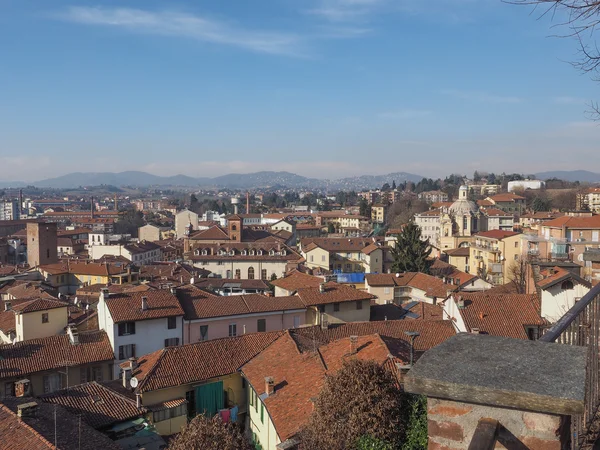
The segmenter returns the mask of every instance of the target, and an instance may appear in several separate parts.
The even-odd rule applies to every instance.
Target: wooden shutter
[[[125,346],[119,346],[119,360],[121,360],[125,359],[124,356],[124,349],[123,347]]]

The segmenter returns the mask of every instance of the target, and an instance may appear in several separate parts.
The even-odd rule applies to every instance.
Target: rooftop
[[[176,296],[167,289],[160,290],[151,290],[143,292],[123,292],[110,295],[105,301],[114,322],[115,323],[130,321],[138,321],[179,316],[183,316],[184,312]],[[142,310],[142,298],[146,298],[147,304],[147,309]]]

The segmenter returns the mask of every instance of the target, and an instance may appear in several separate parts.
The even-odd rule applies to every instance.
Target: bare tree
[[[391,373],[373,361],[349,360],[335,375],[327,377],[324,386],[315,402],[315,409],[306,425],[300,433],[301,450],[315,450],[326,449],[339,450],[356,448],[358,441],[362,438],[374,439],[395,448],[400,445],[404,431],[405,412],[403,408],[404,396]]]
[[[584,73],[590,74],[594,81],[600,81],[600,50],[593,36],[596,29],[600,23],[600,0],[504,0],[508,3],[526,5],[532,5],[539,10],[542,17],[547,16],[558,19],[557,27],[569,30],[559,36],[564,37],[574,37],[579,44],[579,59],[572,62],[573,66]],[[589,105],[590,109],[587,113],[595,120],[600,120],[600,105],[595,101],[591,101]]]
[[[252,450],[253,448],[244,436],[239,426],[235,424],[222,422],[218,417],[210,418],[201,414],[194,418],[173,441],[169,444],[169,450]]]
[[[511,282],[514,286],[517,293],[522,294],[526,293],[527,289],[527,274],[528,264],[527,259],[520,256],[510,264],[508,274]]]

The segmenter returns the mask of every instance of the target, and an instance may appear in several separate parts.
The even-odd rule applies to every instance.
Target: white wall
[[[115,356],[115,360],[113,377],[117,377],[120,369],[118,365],[125,360],[119,360],[119,354],[118,347],[122,345],[135,344],[136,348],[136,358],[155,351],[164,348],[164,340],[170,338],[178,338],[181,346],[183,343],[183,316],[178,317],[176,323],[176,328],[172,329],[168,329],[167,322],[167,318],[162,318],[135,322],[135,334],[124,336],[118,336],[118,324],[114,323],[109,310],[104,300],[103,294],[101,294],[98,306],[98,312],[99,328],[105,330],[109,337]]]
[[[256,396],[257,401],[254,405],[250,405],[250,401],[248,401],[248,410],[246,427],[250,434],[255,433],[260,444],[263,450],[276,450],[276,446],[281,442],[266,408],[263,405],[264,409],[263,422],[261,422],[261,407],[262,401]],[[252,396],[253,388],[248,382],[248,392]],[[295,406],[291,405],[289,406],[293,408]]]
[[[443,304],[443,309],[444,311],[443,318],[452,320],[452,322],[457,332],[468,332],[468,330],[457,305],[454,296],[452,296],[446,300]]]
[[[541,290],[541,315],[553,324],[555,322],[561,317],[575,304],[575,298],[582,298],[590,289],[581,284],[574,283],[574,288],[569,290],[563,290],[561,287],[561,282],[545,290]]]

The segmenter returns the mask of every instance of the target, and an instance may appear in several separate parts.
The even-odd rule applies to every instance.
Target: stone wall
[[[428,422],[429,450],[448,450],[467,449],[480,419],[485,418],[493,419],[499,421],[496,448],[500,449],[521,450],[529,449],[534,450],[561,450],[561,431],[568,431],[568,421],[563,416],[530,412],[512,409],[437,399],[428,397]]]

